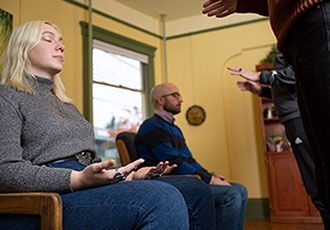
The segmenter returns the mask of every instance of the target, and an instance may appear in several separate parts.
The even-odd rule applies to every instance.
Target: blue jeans
[[[215,230],[215,217],[214,204],[211,191],[205,183],[200,180],[193,177],[181,176],[170,177],[161,177],[151,181],[132,181],[135,182],[144,182],[148,183],[147,187],[153,186],[154,187],[159,184],[165,185],[167,188],[168,186],[177,188],[183,196],[186,204],[184,206],[188,208],[189,218],[189,230]],[[83,169],[86,165],[82,164],[77,161],[71,161],[55,164],[49,164],[50,167],[66,168],[70,168],[79,171]],[[157,218],[161,219],[169,213],[165,212]],[[181,229],[180,225],[174,225],[176,226],[168,229]],[[163,227],[158,227],[154,229],[167,229],[164,225],[160,225]],[[175,215],[183,215],[181,214],[175,214],[174,209],[169,212]],[[131,183],[133,182],[122,182],[116,184],[122,184]],[[157,198],[152,198],[155,203],[157,200]],[[170,206],[172,201],[167,201]],[[173,190],[169,191],[172,195]],[[134,189],[130,192],[134,193]],[[177,192],[175,191],[173,195]]]
[[[215,203],[216,215],[216,230],[244,230],[244,221],[245,211],[247,203],[247,190],[242,184],[231,183],[231,186],[213,185],[209,185],[213,194],[214,199]]]
[[[209,188],[202,180],[193,177],[187,176],[173,176],[169,177],[161,177],[156,179],[156,180],[168,183],[172,185],[178,189],[182,194],[186,202],[188,208],[189,216],[190,230],[215,230],[216,228],[215,211],[214,207],[215,207],[211,190]]]
[[[286,47],[282,50],[285,57],[293,66],[296,78],[296,83],[298,102],[302,120],[311,149],[315,164],[316,179],[319,193],[322,202],[325,206],[328,216],[330,213],[330,147],[329,143],[330,131],[330,40],[330,1],[325,1],[320,3],[303,14],[293,25],[287,40]],[[330,229],[330,223],[324,222],[326,229]]]
[[[189,227],[187,207],[184,199],[180,192],[172,185],[158,181],[139,180],[139,181],[120,182],[115,184],[72,192],[73,193],[61,194],[63,205],[63,228],[70,230],[89,230],[93,229],[98,230],[104,229],[119,230],[124,230],[139,229],[143,230],[166,229],[178,229],[187,230]],[[34,216],[12,215],[0,215],[0,229],[40,229],[40,221],[38,217]],[[59,163],[58,167],[76,168],[80,167],[76,161]]]

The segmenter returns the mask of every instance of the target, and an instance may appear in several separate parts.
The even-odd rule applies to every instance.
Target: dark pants
[[[313,157],[310,149],[302,122],[300,118],[296,118],[288,121],[284,123],[285,128],[287,137],[290,143],[300,171],[305,188],[312,201],[315,206],[320,212],[322,219],[326,226],[330,226],[330,217],[325,209],[324,205],[321,201],[318,191],[316,183],[315,168]]]
[[[296,82],[298,101],[302,119],[313,157],[314,158],[317,183],[321,200],[329,214],[330,188],[330,47],[330,2],[323,2],[308,11],[301,16],[299,20],[295,22],[289,35],[287,46],[283,51],[287,60],[293,65],[296,77]],[[330,226],[326,226],[327,230]]]

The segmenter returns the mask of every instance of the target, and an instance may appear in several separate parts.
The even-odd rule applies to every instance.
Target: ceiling
[[[161,14],[166,14],[166,21],[175,20],[192,16],[201,15],[202,5],[206,0],[114,0],[129,7],[139,11],[155,18],[159,18]]]

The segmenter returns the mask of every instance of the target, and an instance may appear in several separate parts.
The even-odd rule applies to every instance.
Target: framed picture
[[[1,74],[6,58],[7,48],[8,42],[12,29],[12,20],[13,16],[7,12],[0,9],[0,72]]]

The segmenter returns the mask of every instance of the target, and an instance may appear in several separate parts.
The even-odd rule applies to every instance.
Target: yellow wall
[[[184,102],[181,114],[177,116],[177,122],[184,132],[188,144],[196,159],[209,170],[217,172],[225,176],[232,181],[241,183],[247,186],[250,198],[260,198],[267,197],[267,188],[263,154],[262,150],[258,103],[258,98],[238,90],[235,84],[237,77],[231,77],[225,68],[229,65],[241,66],[253,70],[256,63],[266,56],[275,40],[266,21],[235,27],[168,40],[167,45],[168,79],[177,84],[182,93]],[[34,20],[48,20],[58,25],[62,31],[66,48],[66,63],[61,77],[67,89],[67,94],[75,100],[75,104],[82,110],[82,39],[79,21],[88,21],[88,14],[85,10],[61,0],[0,0],[0,8],[14,15],[14,27],[27,21]],[[150,45],[157,48],[155,59],[155,80],[156,84],[164,81],[164,75],[162,40],[104,17],[93,14],[93,24],[108,30]],[[185,112],[192,104],[199,104],[206,110],[207,118],[202,125],[197,127],[189,126],[185,119]]]
[[[225,66],[241,66],[250,70],[254,70],[256,64],[270,52],[271,45],[276,43],[269,27],[268,21],[256,23],[174,39],[168,41],[168,69],[169,81],[177,84],[183,96],[183,113],[177,116],[178,123],[182,128],[188,143],[196,159],[211,171],[217,172],[225,176],[231,181],[241,183],[247,186],[250,198],[267,197],[267,187],[261,135],[261,130],[258,103],[258,98],[248,93],[241,92],[236,86],[237,77],[231,76]],[[189,125],[185,119],[185,111],[193,104],[201,105],[206,111],[207,117],[205,122],[200,126],[194,127]]]

